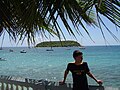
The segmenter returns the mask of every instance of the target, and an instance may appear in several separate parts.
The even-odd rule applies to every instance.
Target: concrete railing
[[[6,76],[1,75],[0,78],[0,90],[72,90],[72,84],[70,83],[68,83],[64,85],[59,85],[59,83],[57,82],[48,81],[44,80],[40,80],[30,79],[18,77]],[[109,87],[105,88],[102,86],[97,86],[89,85],[89,89],[92,90],[119,90],[119,88],[111,88]]]
[[[26,79],[18,77],[17,79],[17,77],[5,76],[0,76],[0,90],[45,90],[45,84],[41,81],[43,80],[39,81],[32,79]]]

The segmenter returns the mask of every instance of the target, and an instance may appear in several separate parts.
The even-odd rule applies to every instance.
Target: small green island
[[[37,44],[35,47],[75,47],[73,46],[77,47],[81,47],[81,46],[78,42],[74,41],[45,41],[47,42],[42,42]]]

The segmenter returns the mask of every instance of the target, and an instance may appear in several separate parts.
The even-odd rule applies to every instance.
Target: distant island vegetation
[[[81,47],[81,46],[78,42],[74,41],[45,41],[47,42],[42,42],[37,44],[36,47],[72,47],[74,46],[79,47],[77,46]]]

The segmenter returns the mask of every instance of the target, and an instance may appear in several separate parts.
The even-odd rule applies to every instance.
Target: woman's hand
[[[97,82],[100,86],[104,83],[103,82],[102,80],[97,80]]]

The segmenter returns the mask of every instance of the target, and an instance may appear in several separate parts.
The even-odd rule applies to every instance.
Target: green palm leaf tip
[[[119,27],[120,27],[120,1],[118,0],[102,0],[101,5],[100,3],[99,8],[96,4],[96,10],[101,14],[108,18],[112,23]]]

